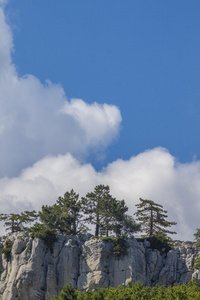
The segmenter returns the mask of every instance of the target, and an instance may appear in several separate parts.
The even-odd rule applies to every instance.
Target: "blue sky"
[[[37,76],[43,83],[47,78],[56,83],[61,83],[68,98],[80,98],[89,103],[95,102],[113,104],[118,106],[123,117],[122,128],[118,143],[107,149],[106,163],[120,157],[127,159],[132,155],[153,147],[160,146],[165,147],[181,162],[191,161],[194,157],[199,158],[199,144],[198,139],[200,127],[199,113],[200,109],[200,22],[199,15],[200,5],[199,1],[165,1],[92,1],[49,1],[47,6],[46,2],[36,1],[12,0],[7,7],[8,15],[14,27],[14,36],[15,52],[12,57],[20,75],[30,73]]]
[[[200,142],[199,138],[200,124],[199,114],[200,110],[200,1],[149,1],[117,0],[85,1],[71,0],[51,1],[0,0],[2,9],[0,38],[2,47],[0,45],[0,98],[2,111],[0,115],[0,162],[1,166],[0,177],[1,196],[5,213],[11,208],[21,210],[25,208],[39,209],[46,200],[50,204],[67,189],[75,188],[82,195],[100,183],[110,184],[112,193],[117,197],[126,198],[132,213],[139,197],[149,198],[164,205],[170,213],[171,217],[180,223],[178,229],[180,237],[191,239],[193,231],[199,226],[200,200],[199,182],[200,178]],[[66,175],[65,181],[56,179],[53,173]],[[32,188],[36,196],[32,198],[29,192]],[[187,211],[192,202],[193,211]],[[72,177],[69,172],[74,172]]]

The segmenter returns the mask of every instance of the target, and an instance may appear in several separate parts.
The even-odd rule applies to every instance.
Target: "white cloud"
[[[44,85],[36,77],[29,75],[19,78],[11,59],[11,52],[13,48],[12,35],[9,27],[6,23],[4,14],[1,6],[7,2],[0,0],[0,128],[0,178],[0,204],[2,213],[20,212],[26,209],[34,209],[39,210],[43,204],[53,204],[60,195],[73,188],[83,196],[97,185],[102,183],[110,186],[112,195],[120,199],[124,199],[128,205],[131,213],[135,213],[135,204],[138,203],[139,197],[150,199],[161,204],[168,210],[170,219],[178,222],[177,229],[178,237],[185,239],[192,239],[195,229],[199,227],[200,197],[200,161],[195,161],[188,164],[182,164],[176,163],[174,158],[165,149],[159,148],[147,151],[131,158],[127,161],[118,160],[110,164],[100,172],[96,172],[90,164],[81,164],[73,155],[86,154],[89,149],[104,149],[118,134],[120,128],[121,118],[119,109],[112,105],[94,103],[90,105],[79,99],[68,101],[61,86],[53,84],[48,80]]]
[[[1,1],[0,4],[0,52],[0,67],[1,65],[0,72],[0,76],[1,88],[5,89],[4,88],[3,83],[5,83],[6,82],[9,77],[10,79],[11,74],[14,74],[14,68],[11,62],[11,51],[13,50],[13,46],[12,35],[9,27],[6,23],[5,17],[2,7],[1,9],[2,3]]]
[[[10,212],[12,207],[16,211],[21,211],[27,208],[39,210],[43,204],[53,204],[59,196],[73,189],[82,196],[93,190],[96,185],[101,184],[108,184],[111,189],[111,194],[118,199],[124,199],[128,206],[131,214],[135,213],[135,204],[139,203],[139,198],[150,199],[161,204],[168,210],[169,220],[178,222],[177,226],[172,229],[179,233],[175,238],[186,239],[193,239],[193,234],[199,225],[200,201],[200,190],[199,186],[200,172],[200,162],[198,161],[187,164],[182,164],[176,163],[174,158],[166,149],[160,148],[155,148],[133,157],[126,161],[118,160],[110,164],[100,172],[96,172],[90,164],[82,164],[70,154],[46,157],[23,171],[20,177],[10,179],[6,178],[0,180],[0,203],[3,212]]]
[[[99,143],[103,143],[105,147],[109,142],[113,135],[117,136],[119,129],[119,125],[121,121],[121,116],[116,106],[112,105],[105,104],[101,105],[97,103],[93,103],[92,105],[86,104],[83,100],[79,99],[72,99],[71,103],[66,103],[63,109],[63,113],[73,116],[87,134],[85,137],[85,142],[94,145],[99,145]],[[108,132],[108,128],[113,129]],[[95,122],[96,126],[94,127]]]
[[[6,23],[4,14],[2,9],[0,9],[0,63],[1,67],[0,72],[0,142],[0,176],[12,176],[18,174],[22,168],[32,164],[46,155],[50,154],[55,155],[70,152],[77,156],[87,154],[88,150],[95,150],[98,146],[98,150],[103,151],[117,136],[120,128],[121,116],[119,109],[115,106],[105,104],[101,105],[96,103],[90,105],[81,100],[76,100],[68,101],[65,95],[63,88],[48,81],[43,85],[34,75],[27,75],[23,77],[18,76],[12,63],[10,53],[12,49],[12,35],[9,27]]]

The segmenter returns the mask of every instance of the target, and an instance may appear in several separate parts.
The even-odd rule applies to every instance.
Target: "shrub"
[[[162,233],[157,233],[159,234],[154,234],[153,236],[145,238],[140,238],[136,240],[144,242],[143,241],[145,240],[150,242],[151,246],[152,249],[156,249],[162,253],[166,253],[170,251],[172,247],[171,248],[172,243],[172,239],[168,237]]]
[[[127,287],[119,286],[116,288],[111,287],[107,288],[102,288],[97,291],[93,291],[90,289],[85,292],[81,292],[77,290],[73,289],[71,285],[64,287],[59,296],[54,296],[51,300],[170,300],[189,300],[200,299],[200,286],[197,281],[192,281],[187,284],[179,284],[175,286],[171,287],[159,286],[157,285],[151,288],[151,287],[144,286],[141,282],[134,283],[130,282]]]
[[[9,261],[11,256],[11,253],[13,242],[9,239],[5,241],[5,245],[4,247],[0,252],[1,253],[5,255],[7,261]]]
[[[103,241],[116,243],[117,239],[117,237],[113,237],[112,236],[108,237],[101,237],[102,242]]]
[[[116,256],[126,255],[127,253],[127,246],[126,239],[124,238],[117,238],[115,245],[113,249],[113,254]]]
[[[54,243],[57,239],[57,235],[55,230],[48,227],[42,224],[36,223],[35,223],[33,227],[30,228],[31,236],[33,238],[37,237],[42,239],[45,243],[48,248],[52,251],[52,248]]]
[[[93,236],[89,239],[93,240],[94,239],[98,239],[98,237],[97,236]]]
[[[194,260],[194,269],[199,269],[200,265],[200,255],[198,254],[197,254]]]
[[[113,242],[114,244],[113,250],[113,254],[116,256],[126,255],[127,253],[127,245],[126,240],[127,238],[123,236],[124,237],[102,237],[101,240],[104,241],[109,242]]]
[[[71,283],[70,283],[66,285],[62,290],[59,296],[55,296],[51,299],[54,300],[76,300],[78,295],[78,291],[72,287]]]

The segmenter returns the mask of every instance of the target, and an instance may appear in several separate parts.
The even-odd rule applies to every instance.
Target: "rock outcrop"
[[[86,236],[82,237],[73,237],[59,236],[58,240],[51,250],[46,247],[43,241],[37,238],[31,239],[28,233],[23,232],[19,233],[10,234],[0,239],[0,249],[4,249],[9,240],[12,241],[11,251],[4,254],[0,254],[0,299],[5,300],[48,300],[54,295],[59,293],[63,286],[70,282],[76,289],[85,290],[89,288],[96,289],[103,287],[125,285],[130,281],[140,281],[149,286],[152,286],[156,284],[169,286],[179,283],[187,282],[194,277],[200,280],[200,270],[194,268],[194,264],[195,258],[199,255],[198,250],[192,242],[176,242],[175,247],[166,254],[162,254],[157,250],[151,249],[151,245],[147,242],[139,242],[135,239],[130,239],[126,241],[126,254],[119,256],[113,254],[114,243],[107,241],[103,241],[95,239],[90,239]]]

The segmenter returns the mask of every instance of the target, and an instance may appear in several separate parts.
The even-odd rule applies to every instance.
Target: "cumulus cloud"
[[[14,74],[14,68],[11,62],[11,52],[13,49],[13,44],[12,35],[10,29],[10,28],[6,23],[4,12],[2,6],[2,2],[0,2],[0,42],[1,40],[0,47],[0,66],[1,64],[0,73],[0,80],[2,87],[3,88],[4,88],[2,83],[4,83],[9,77],[10,79],[11,74]]]
[[[163,205],[169,212],[169,219],[178,223],[176,230],[180,239],[192,239],[195,231],[199,224],[200,202],[200,162],[196,161],[186,164],[177,163],[174,158],[166,149],[157,148],[144,152],[125,161],[120,159],[115,161],[98,173],[90,164],[80,163],[77,158],[92,149],[95,151],[107,147],[118,135],[121,122],[121,115],[117,106],[97,103],[89,104],[80,99],[73,99],[68,102],[63,88],[48,81],[44,85],[33,75],[18,76],[11,58],[11,52],[13,48],[12,34],[5,20],[5,16],[2,8],[6,1],[0,0],[0,129],[0,204],[2,213],[20,212],[26,209],[40,210],[43,204],[51,205],[56,202],[57,197],[72,189],[72,188],[82,196],[99,184],[106,184],[110,186],[112,195],[118,199],[124,199],[129,207],[129,212],[133,214],[140,197],[153,200]]]
[[[115,106],[105,104],[101,105],[96,103],[90,105],[79,99],[67,100],[63,88],[59,85],[55,85],[48,80],[44,85],[34,75],[26,75],[19,78],[11,59],[11,52],[13,47],[12,36],[10,29],[5,20],[5,15],[0,7],[0,63],[1,67],[0,72],[0,146],[0,176],[13,176],[19,173],[21,169],[32,164],[46,155],[50,154],[55,155],[70,152],[77,156],[86,154],[89,149],[95,150],[97,148],[103,151],[117,136],[120,128],[121,116],[119,109]]]
[[[121,117],[118,110],[117,106],[105,104],[101,105],[97,103],[90,105],[86,103],[80,99],[73,99],[70,103],[66,102],[63,109],[63,113],[73,116],[87,134],[85,138],[85,143],[89,143],[91,145],[98,145],[99,147],[99,142],[106,146],[112,138],[112,135],[117,136],[119,129],[119,124],[121,121]],[[113,130],[108,131],[107,128],[111,128]],[[95,128],[93,125],[96,123]],[[98,131],[98,136],[97,134]]]
[[[70,154],[46,157],[23,171],[20,177],[10,179],[6,178],[0,180],[0,201],[2,209],[6,212],[10,212],[11,208],[16,209],[13,211],[21,211],[26,208],[40,210],[42,204],[53,204],[59,196],[72,189],[79,193],[80,197],[93,190],[96,185],[101,184],[109,185],[111,190],[111,194],[119,200],[124,199],[129,208],[129,213],[132,214],[136,211],[135,206],[139,201],[139,198],[150,199],[162,205],[168,210],[169,220],[178,222],[177,226],[173,228],[179,233],[175,238],[186,239],[193,239],[193,234],[199,225],[200,202],[199,204],[200,194],[199,180],[200,178],[200,162],[198,161],[187,164],[181,164],[176,162],[174,158],[166,149],[160,148],[157,148],[143,152],[127,161],[118,160],[110,164],[99,173],[89,164],[82,164]]]

